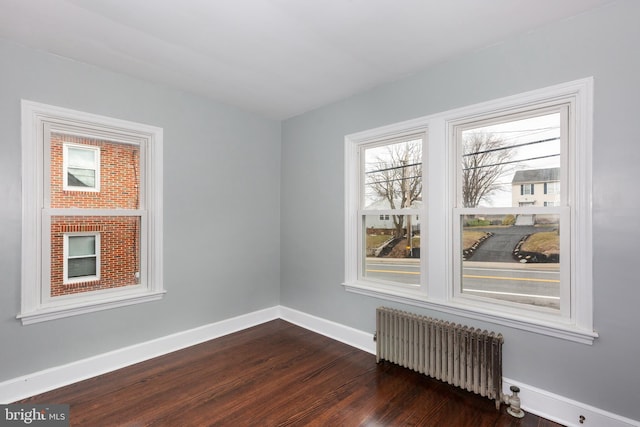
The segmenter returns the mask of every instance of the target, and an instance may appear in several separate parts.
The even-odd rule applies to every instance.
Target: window
[[[421,292],[421,225],[418,217],[423,197],[422,177],[423,173],[423,148],[426,141],[425,129],[416,129],[412,132],[407,132],[389,137],[375,137],[353,146],[357,167],[355,180],[359,186],[353,190],[357,193],[354,220],[358,231],[357,244],[360,255],[354,269],[355,276],[360,280],[372,283],[383,289],[391,290],[398,288],[408,292]]]
[[[359,219],[363,230],[361,244],[367,249],[360,268],[361,277],[383,284],[392,284],[406,286],[414,286],[420,283],[420,229],[416,214],[422,201],[422,148],[424,141],[424,134],[415,134],[392,139],[373,142],[359,146],[361,162],[360,178],[362,183],[361,192],[361,202]],[[381,252],[390,255],[383,266],[376,258]],[[389,221],[377,224],[376,217]]]
[[[93,147],[65,144],[63,146],[63,171],[64,189],[72,191],[99,191],[100,187],[100,151],[98,147]]]
[[[586,79],[345,136],[346,196],[345,231],[345,290],[429,308],[584,343],[591,343],[597,335],[592,328],[591,225],[590,209],[592,80]],[[379,222],[387,213],[395,224],[384,229]],[[417,156],[402,156],[410,147]]]
[[[560,194],[560,182],[555,181],[557,182],[545,182],[544,185],[544,194]]]
[[[534,184],[523,184],[522,186],[521,184],[520,194],[523,195],[531,195],[535,194],[534,189]]]
[[[554,106],[547,103],[528,105],[524,108],[453,121],[449,123],[454,140],[458,169],[456,186],[458,197],[454,210],[454,254],[460,254],[454,261],[454,298],[496,309],[500,306],[518,309],[532,315],[542,317],[548,314],[569,316],[570,281],[567,274],[570,258],[568,236],[559,230],[568,230],[569,215],[561,209],[541,206],[536,208],[536,201],[521,197],[536,195],[535,187],[552,177],[566,177],[565,171],[570,151],[568,117],[570,104],[563,100]],[[524,181],[518,194],[514,184]]]
[[[162,129],[27,101],[23,101],[23,228],[22,309],[18,317],[26,324],[162,298],[164,291],[162,285]]]
[[[76,282],[100,280],[100,234],[64,234],[64,283],[72,283]]]

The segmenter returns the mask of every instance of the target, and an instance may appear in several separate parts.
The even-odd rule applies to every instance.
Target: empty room
[[[640,280],[632,265],[638,255],[640,199],[631,173],[640,163],[640,50],[640,3],[636,0],[183,0],[0,0],[0,424],[5,425],[84,425],[553,426],[640,427]]]

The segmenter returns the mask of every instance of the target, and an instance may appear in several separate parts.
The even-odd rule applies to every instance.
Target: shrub
[[[488,226],[492,223],[488,220],[476,219],[471,219],[466,222],[466,226],[472,227],[483,226]]]
[[[504,217],[502,221],[502,225],[514,225],[516,221],[516,219],[514,215],[509,214]]]

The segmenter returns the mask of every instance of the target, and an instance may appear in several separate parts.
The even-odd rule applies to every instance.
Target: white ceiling
[[[614,0],[0,0],[0,37],[41,50],[203,95],[274,119],[284,119],[341,99],[368,88],[403,77],[466,52],[477,50],[543,26],[610,3]]]

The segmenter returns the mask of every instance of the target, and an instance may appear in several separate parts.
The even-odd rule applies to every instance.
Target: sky
[[[468,135],[476,133],[489,133],[504,140],[505,146],[510,146],[511,155],[509,161],[514,162],[505,166],[505,172],[495,181],[501,184],[501,190],[494,192],[480,203],[480,207],[512,207],[511,182],[516,171],[560,167],[560,113],[554,113],[538,117],[516,120],[469,129],[463,131],[463,138]],[[551,140],[552,141],[540,142],[539,141]]]
[[[500,185],[500,189],[493,192],[482,200],[479,207],[512,207],[512,181],[516,171],[560,167],[560,112],[554,112],[544,115],[522,119],[516,118],[511,118],[505,121],[467,128],[462,131],[463,141],[467,137],[477,134],[492,134],[494,138],[502,139],[504,149],[509,151],[508,164],[504,164],[504,171],[496,181]],[[410,138],[384,145],[369,147],[365,148],[365,173],[368,178],[373,176],[377,180],[381,180],[381,174],[372,175],[376,170],[383,171],[387,175],[394,175],[397,183],[399,177],[413,174],[415,169],[410,167],[422,161],[419,151],[416,157],[409,161],[410,165],[405,169],[405,175],[401,174],[402,168],[394,165],[399,161],[391,161],[392,156],[396,158],[406,147],[419,148],[421,144],[421,139]],[[382,202],[370,185],[365,185],[365,208],[374,209],[389,209],[388,203]]]

